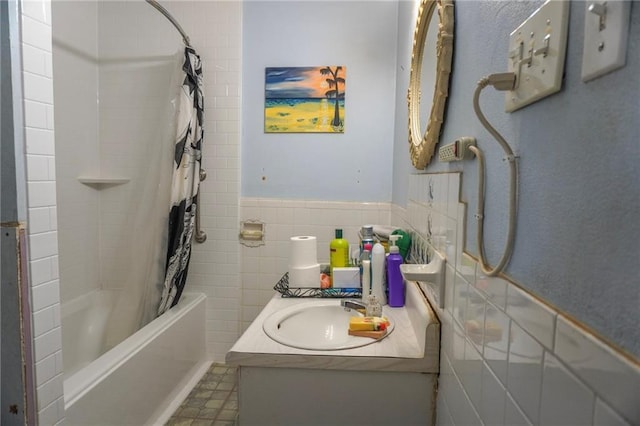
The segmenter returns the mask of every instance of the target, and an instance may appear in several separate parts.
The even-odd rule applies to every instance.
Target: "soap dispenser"
[[[388,303],[390,307],[403,307],[405,303],[405,295],[404,280],[400,270],[400,266],[403,262],[403,258],[399,251],[399,247],[396,244],[397,239],[402,237],[402,235],[390,235],[389,239],[390,243],[389,254],[386,261],[387,271]]]

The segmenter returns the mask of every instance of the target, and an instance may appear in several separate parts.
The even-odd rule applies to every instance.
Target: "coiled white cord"
[[[492,85],[498,90],[512,90],[515,86],[515,73],[503,73],[501,74],[493,74],[480,80],[474,93],[473,103],[474,111],[482,124],[501,146],[505,154],[504,160],[508,161],[510,173],[509,198],[509,219],[506,241],[502,256],[497,265],[493,268],[487,263],[484,247],[484,225],[485,182],[485,165],[483,153],[475,146],[467,147],[478,157],[478,201],[476,217],[477,221],[477,242],[482,272],[488,276],[494,276],[500,273],[510,260],[513,250],[517,209],[517,182],[518,178],[516,158],[509,145],[499,132],[490,124],[482,112],[479,103],[480,92],[488,85]]]

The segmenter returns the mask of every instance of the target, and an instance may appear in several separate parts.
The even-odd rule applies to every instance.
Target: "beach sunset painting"
[[[278,67],[266,68],[265,75],[265,133],[344,133],[346,66],[319,66],[317,67]]]

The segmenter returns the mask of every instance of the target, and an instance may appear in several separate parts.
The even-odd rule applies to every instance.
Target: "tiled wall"
[[[58,276],[58,263],[55,167],[51,29],[50,4],[48,0],[22,2],[22,35],[24,102],[27,167],[29,253],[35,351],[37,398],[37,407],[40,424],[54,424],[64,418],[60,316],[60,292]]]
[[[274,294],[273,287],[288,269],[288,261],[290,254],[290,240],[292,236],[307,235],[316,236],[318,261],[322,263],[329,263],[329,243],[334,237],[336,228],[343,228],[343,237],[353,244],[358,244],[358,232],[362,225],[369,224],[390,225],[390,203],[368,203],[249,198],[241,198],[241,220],[258,220],[266,224],[265,245],[254,247],[241,246],[242,264],[242,309],[241,326],[243,332],[247,328]]]
[[[443,233],[449,241],[457,241],[455,247],[443,246],[447,257],[456,256],[456,261],[448,261],[444,310],[438,311],[442,323],[441,366],[438,399],[438,424],[446,425],[493,424],[500,425],[558,424],[631,425],[640,423],[640,410],[637,399],[640,382],[640,367],[637,361],[629,359],[551,306],[523,291],[516,285],[502,278],[489,278],[483,275],[475,260],[461,251],[464,205],[458,203],[459,174],[423,174],[410,176],[408,210],[394,206],[392,220],[406,223],[435,244]],[[446,224],[444,230],[435,224],[439,221]],[[458,217],[451,216],[457,203]]]

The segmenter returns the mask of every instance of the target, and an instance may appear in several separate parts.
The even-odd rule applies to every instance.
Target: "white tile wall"
[[[560,315],[557,321],[556,329],[555,355],[569,365],[572,369],[590,388],[598,390],[597,395],[631,423],[640,424],[640,408],[635,397],[640,389],[640,368],[637,363],[628,359],[609,346],[592,335],[585,333],[581,327],[564,316]]]
[[[518,406],[510,394],[507,394],[506,401],[504,416],[505,419],[504,422],[505,425],[521,426],[531,426],[532,424]]]
[[[534,298],[515,286],[508,286],[507,295],[507,303],[506,312],[513,320],[524,327],[540,342],[548,349],[553,349],[553,344],[556,314],[554,311],[543,304],[537,303]]]
[[[504,417],[505,413],[506,397],[506,390],[498,378],[494,374],[489,366],[485,362],[482,365],[481,392],[481,402],[479,406],[479,415],[483,420],[485,424],[492,425],[506,425]]]
[[[445,309],[438,311],[442,324],[440,391],[438,395],[438,424],[490,424],[494,425],[569,424],[619,425],[640,424],[640,410],[637,399],[640,382],[640,362],[620,352],[590,332],[586,328],[506,279],[485,277],[474,259],[462,251],[464,208],[457,207],[459,182],[457,174],[424,174],[410,176],[408,205],[406,210],[392,206],[392,223],[402,223],[418,232],[450,258],[456,259],[454,268],[449,264],[446,278]],[[449,242],[455,241],[455,257],[451,256],[451,245],[442,245],[443,234]],[[437,221],[439,214],[456,223]],[[443,230],[437,223],[447,223]],[[444,204],[444,193],[448,194]]]
[[[538,423],[538,419],[543,367],[543,357],[544,353],[543,348],[539,343],[515,323],[511,322],[509,351],[508,360],[507,387],[510,393],[519,404],[520,408],[534,424]]]
[[[598,398],[596,398],[596,403],[594,416],[593,423],[594,425],[613,426],[628,426],[629,424],[618,414],[614,411],[601,400]]]
[[[28,228],[32,307],[33,311],[33,326],[37,397],[37,408],[40,424],[56,424],[64,419],[62,380],[62,364],[54,361],[61,357],[60,301],[59,283],[57,279],[58,244],[57,217],[55,213],[56,203],[55,161],[53,145],[54,138],[51,26],[50,0],[21,2],[22,12],[22,24],[23,76],[29,219]]]
[[[52,156],[55,154],[54,133],[46,129],[29,127],[25,129],[25,135],[27,151],[33,155],[41,155]]]
[[[594,393],[573,374],[564,367],[558,359],[549,352],[545,352],[545,356],[540,411],[540,424],[589,424],[592,420],[592,414],[594,409],[595,397]]]

